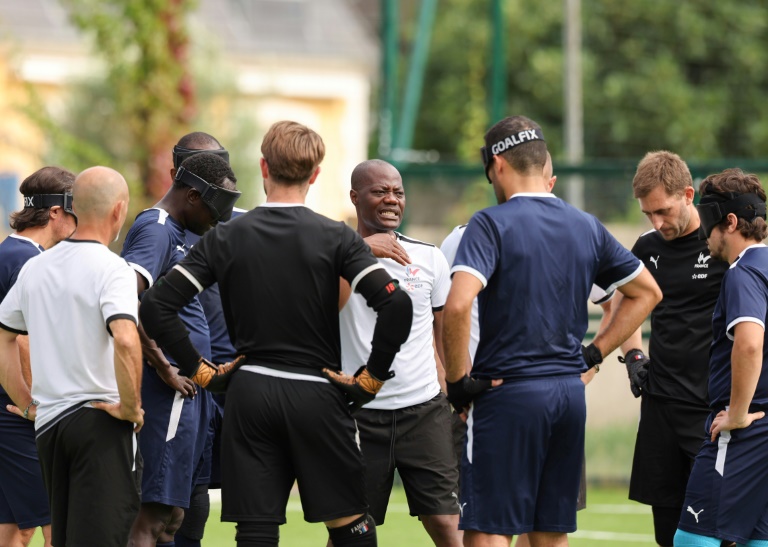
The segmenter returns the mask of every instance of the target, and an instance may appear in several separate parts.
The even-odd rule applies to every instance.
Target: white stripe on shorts
[[[132,445],[133,459],[132,472],[136,472],[136,458],[138,446],[138,443],[137,436],[136,432],[133,432],[132,439]]]
[[[722,431],[718,439],[718,449],[716,458],[715,467],[716,471],[723,477],[727,450],[727,447],[731,438],[730,431]]]
[[[182,412],[184,402],[184,398],[180,392],[175,392],[174,398],[169,421],[166,438],[166,442],[172,440],[176,435]]]
[[[473,413],[474,405],[470,404],[466,423],[467,429],[467,438],[466,451],[468,462],[472,465],[473,455]]]

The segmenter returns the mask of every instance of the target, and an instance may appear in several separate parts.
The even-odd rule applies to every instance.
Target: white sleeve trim
[[[350,285],[351,287],[351,291],[355,292],[357,284],[367,275],[371,272],[380,269],[385,269],[379,264],[373,264],[363,270],[355,277]]]
[[[148,288],[152,287],[154,282],[152,275],[144,268],[138,264],[132,262],[128,262],[128,265],[134,269],[138,273],[144,277],[148,284]]]
[[[745,322],[750,322],[755,323],[761,326],[765,331],[765,325],[763,321],[757,318],[745,316],[737,318],[728,325],[726,329],[726,335],[729,340],[733,341],[734,339],[732,332],[734,328],[738,323]]]
[[[456,265],[450,269],[451,276],[457,272],[463,272],[468,273],[480,280],[484,288],[488,287],[487,286],[488,282],[484,275],[475,269],[468,266],[460,265]]]
[[[604,289],[606,293],[610,293],[614,291],[619,287],[620,287],[636,278],[641,273],[645,266],[641,261],[636,270],[628,276],[612,284],[608,288]]]
[[[183,275],[195,286],[199,293],[203,292],[204,288],[194,276],[188,271],[179,265],[175,265],[172,269],[176,270]]]

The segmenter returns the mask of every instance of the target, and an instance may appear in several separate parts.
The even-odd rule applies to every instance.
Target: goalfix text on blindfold
[[[212,213],[214,220],[224,222],[230,219],[234,205],[241,195],[241,191],[229,190],[213,185],[183,167],[178,168],[174,179],[198,191],[204,203],[208,206]]]
[[[740,194],[732,192],[730,193],[714,193],[703,196],[697,206],[700,218],[700,225],[698,235],[700,240],[708,239],[712,231],[728,214],[733,213],[736,217],[751,221],[759,217],[766,219],[766,203],[757,194],[751,193]]]
[[[39,209],[57,206],[61,207],[64,211],[76,217],[72,207],[73,199],[73,194],[70,192],[60,194],[42,194],[24,195],[24,208],[30,208]]]
[[[191,149],[184,148],[177,145],[173,148],[172,156],[173,154],[173,163],[175,168],[178,169],[184,161],[191,156],[200,153],[211,153],[220,157],[229,163],[229,152],[224,148],[211,150]]]
[[[519,145],[538,140],[545,141],[542,131],[538,129],[527,129],[508,136],[492,145],[481,147],[481,152],[485,173],[489,183],[491,182],[488,172],[493,157]]]

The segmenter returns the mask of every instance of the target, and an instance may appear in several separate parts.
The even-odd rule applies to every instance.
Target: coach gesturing
[[[378,263],[360,236],[345,224],[332,221],[304,207],[305,196],[317,177],[325,150],[320,136],[300,124],[284,121],[271,126],[262,144],[261,170],[268,202],[206,234],[181,263],[145,295],[140,314],[147,333],[174,357],[183,373],[202,383],[212,376],[208,387],[222,389],[234,367],[217,367],[201,360],[174,312],[210,284],[219,283],[227,327],[238,354],[247,358],[228,388],[222,442],[222,520],[237,522],[237,546],[277,545],[291,486],[297,480],[307,522],[326,522],[335,547],[376,545],[375,525],[366,512],[364,468],[350,411],[373,399],[387,377],[394,357],[411,330],[412,302]],[[378,313],[370,359],[356,377],[341,376],[338,310],[339,277],[346,279]]]

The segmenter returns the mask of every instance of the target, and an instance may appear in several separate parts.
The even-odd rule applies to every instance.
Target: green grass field
[[[578,531],[570,536],[570,545],[574,547],[615,547],[619,546],[638,547],[654,547],[650,508],[630,501],[626,499],[626,489],[589,488],[587,509],[579,513]],[[391,499],[386,524],[377,529],[380,547],[428,547],[433,545],[417,519],[409,516],[404,492],[396,488]],[[297,496],[289,501],[288,523],[281,528],[281,545],[288,547],[320,547],[326,544],[327,535],[323,526],[304,522]],[[219,506],[214,505],[202,545],[206,547],[228,547],[234,545],[234,524],[218,522]]]

